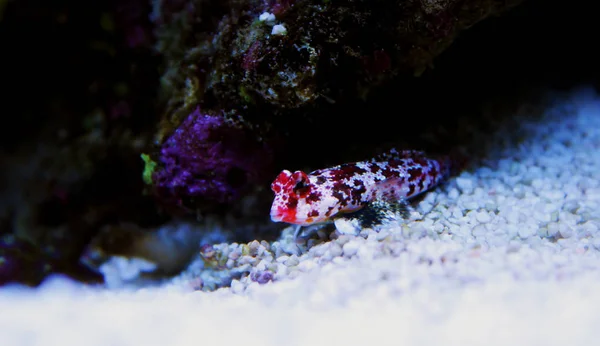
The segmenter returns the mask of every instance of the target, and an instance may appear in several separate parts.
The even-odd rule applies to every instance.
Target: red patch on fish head
[[[301,171],[297,171],[292,174],[289,170],[283,170],[277,177],[273,182],[271,186],[272,191],[276,194],[284,193],[285,194],[293,194],[299,196],[305,196],[310,190],[310,182],[309,178],[307,174]]]
[[[271,186],[272,191],[276,194],[278,194],[285,190],[284,189],[284,188],[292,175],[290,171],[286,170],[285,170],[280,173],[272,183]]]

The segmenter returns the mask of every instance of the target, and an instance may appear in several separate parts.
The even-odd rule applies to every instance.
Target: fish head
[[[291,172],[284,169],[271,184],[271,189],[275,194],[270,213],[272,221],[277,222],[283,222],[305,226],[326,222],[330,218],[322,211],[325,201],[321,198],[322,194],[309,175],[301,171]]]

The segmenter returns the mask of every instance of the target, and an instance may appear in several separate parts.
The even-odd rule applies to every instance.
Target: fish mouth
[[[280,222],[293,223],[295,222],[295,218],[292,216],[288,214],[275,213],[271,213],[271,220],[274,222]]]
[[[284,222],[292,224],[301,224],[301,222],[299,223],[296,217],[295,212],[291,211],[284,210],[277,208],[273,208],[270,213],[271,219],[274,222]]]
[[[271,213],[271,220],[274,222],[284,222],[290,224],[302,226],[307,226],[319,223],[326,222],[320,219],[316,220],[310,219],[306,219],[302,218],[302,219],[297,218],[294,213]]]
[[[283,216],[281,214],[275,213],[271,213],[270,216],[272,221],[275,222],[282,222],[283,220]]]

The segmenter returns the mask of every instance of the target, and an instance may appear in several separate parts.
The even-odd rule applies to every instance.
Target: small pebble
[[[333,243],[332,243],[329,249],[331,256],[336,257],[338,257],[342,255],[343,253],[343,249],[341,245],[339,243],[335,242]]]
[[[275,20],[276,19],[274,14],[266,12],[264,12],[259,16],[259,20],[265,22],[274,22]]]
[[[274,25],[272,29],[271,35],[280,36],[284,36],[287,34],[287,30],[284,25],[280,24],[276,24],[278,25]]]
[[[458,187],[461,191],[462,193],[466,194],[470,194],[473,190],[473,183],[472,179],[457,177],[455,180],[455,182]]]
[[[349,241],[343,245],[343,255],[346,257],[350,257],[354,256],[357,252],[360,245],[358,241]]]
[[[284,263],[285,265],[289,267],[293,266],[297,266],[298,265],[300,261],[298,257],[295,255],[291,255]]]
[[[231,283],[231,290],[234,294],[238,294],[243,293],[244,289],[245,291],[245,286],[243,283],[236,279],[233,279]]]

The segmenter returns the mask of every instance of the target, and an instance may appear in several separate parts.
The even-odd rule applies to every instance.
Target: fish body
[[[403,201],[419,195],[448,178],[456,166],[451,156],[429,157],[422,151],[409,150],[399,151],[393,149],[370,160],[344,164],[325,169],[316,170],[308,174],[301,171],[292,172],[285,170],[280,173],[270,186],[275,195],[270,213],[273,222],[284,222],[302,226],[306,226],[330,222],[335,216],[360,210],[366,205],[376,200]]]

